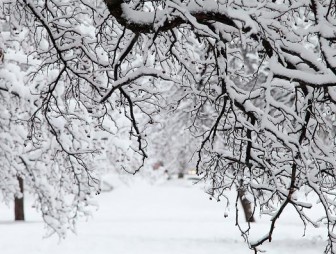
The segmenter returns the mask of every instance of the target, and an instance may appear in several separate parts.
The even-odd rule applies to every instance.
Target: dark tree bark
[[[184,178],[184,173],[183,172],[179,172],[178,175],[178,179],[180,179]]]
[[[251,204],[251,203],[245,196],[245,190],[241,189],[238,189],[238,195],[242,205],[246,221],[247,222],[255,222],[255,220],[253,214],[253,210]]]
[[[20,190],[22,194],[22,196],[21,198],[15,197],[14,206],[15,217],[15,221],[23,221],[24,219],[24,198],[23,194],[24,192],[23,179],[19,176],[17,177],[19,184]]]

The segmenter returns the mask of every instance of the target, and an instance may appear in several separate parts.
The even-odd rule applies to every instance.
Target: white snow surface
[[[190,180],[175,180],[150,183],[138,179],[125,184],[120,184],[120,181],[110,176],[109,181],[115,188],[109,192],[103,192],[98,196],[99,208],[94,214],[92,218],[79,220],[76,234],[69,234],[66,239],[60,240],[54,236],[44,238],[44,225],[40,217],[31,206],[30,198],[26,197],[26,222],[13,222],[13,208],[0,204],[0,253],[10,254],[120,254],[221,254],[251,253],[235,225],[234,206],[230,209],[228,218],[224,218],[225,208],[223,202],[210,201],[208,196],[204,192],[204,185],[193,185]],[[323,253],[326,237],[325,228],[309,228],[304,238],[302,225],[293,211],[287,211],[280,219],[274,232],[273,241],[262,246],[266,253],[278,254],[283,253],[309,254]],[[257,235],[262,236],[267,233],[268,219],[258,218],[254,231]],[[233,191],[230,195],[234,198],[235,193]]]

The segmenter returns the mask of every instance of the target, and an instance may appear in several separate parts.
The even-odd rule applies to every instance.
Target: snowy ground
[[[142,181],[135,181],[126,185],[118,185],[113,191],[103,193],[98,197],[100,208],[88,221],[79,221],[77,235],[71,234],[66,239],[59,242],[58,237],[43,238],[44,231],[43,224],[32,208],[27,207],[26,212],[27,222],[13,223],[12,209],[1,204],[0,209],[0,253],[9,254],[90,254],[203,254],[221,254],[252,253],[246,246],[234,224],[234,214],[230,214],[228,218],[224,218],[224,203],[211,201],[199,186],[193,186],[188,180],[172,180],[172,181],[151,185]],[[325,232],[323,228],[312,229],[303,237],[302,225],[290,211],[281,217],[280,224],[276,227],[273,242],[262,247],[269,253],[276,254],[284,253],[309,254],[323,253],[325,242]],[[267,232],[267,219],[259,220],[254,231],[261,236]]]

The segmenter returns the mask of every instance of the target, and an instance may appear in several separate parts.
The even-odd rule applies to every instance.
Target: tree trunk
[[[22,196],[21,198],[15,197],[14,206],[15,217],[15,221],[20,221],[24,220],[24,192],[23,179],[19,176],[17,177],[19,184],[20,190],[22,194]]]
[[[252,208],[251,203],[247,198],[246,200],[245,194],[245,190],[241,189],[238,189],[238,193],[239,197],[240,200],[244,211],[246,222],[255,222],[254,215],[253,217],[253,212]]]
[[[184,173],[183,172],[179,172],[178,175],[178,179],[180,179],[184,178]]]

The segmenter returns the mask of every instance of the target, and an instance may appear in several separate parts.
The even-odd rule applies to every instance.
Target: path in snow
[[[78,235],[69,234],[68,238],[59,243],[57,237],[42,239],[44,231],[42,222],[30,208],[25,209],[28,222],[12,223],[12,210],[2,205],[0,209],[0,253],[9,254],[129,254],[220,254],[227,253],[232,254],[251,253],[243,241],[237,229],[234,225],[234,215],[230,214],[228,218],[224,218],[224,203],[211,201],[198,186],[193,186],[185,180],[179,181],[175,180],[152,186],[139,181],[128,186],[119,186],[110,192],[101,194],[98,199],[101,208],[87,221],[78,222]],[[285,253],[308,254],[323,253],[325,243],[322,239],[323,229],[309,231],[306,237],[302,238],[302,225],[292,217],[292,213],[288,213],[282,217],[281,224],[276,227],[273,242],[264,246],[268,253],[275,254]],[[261,235],[267,233],[266,220],[258,221],[256,232]]]

